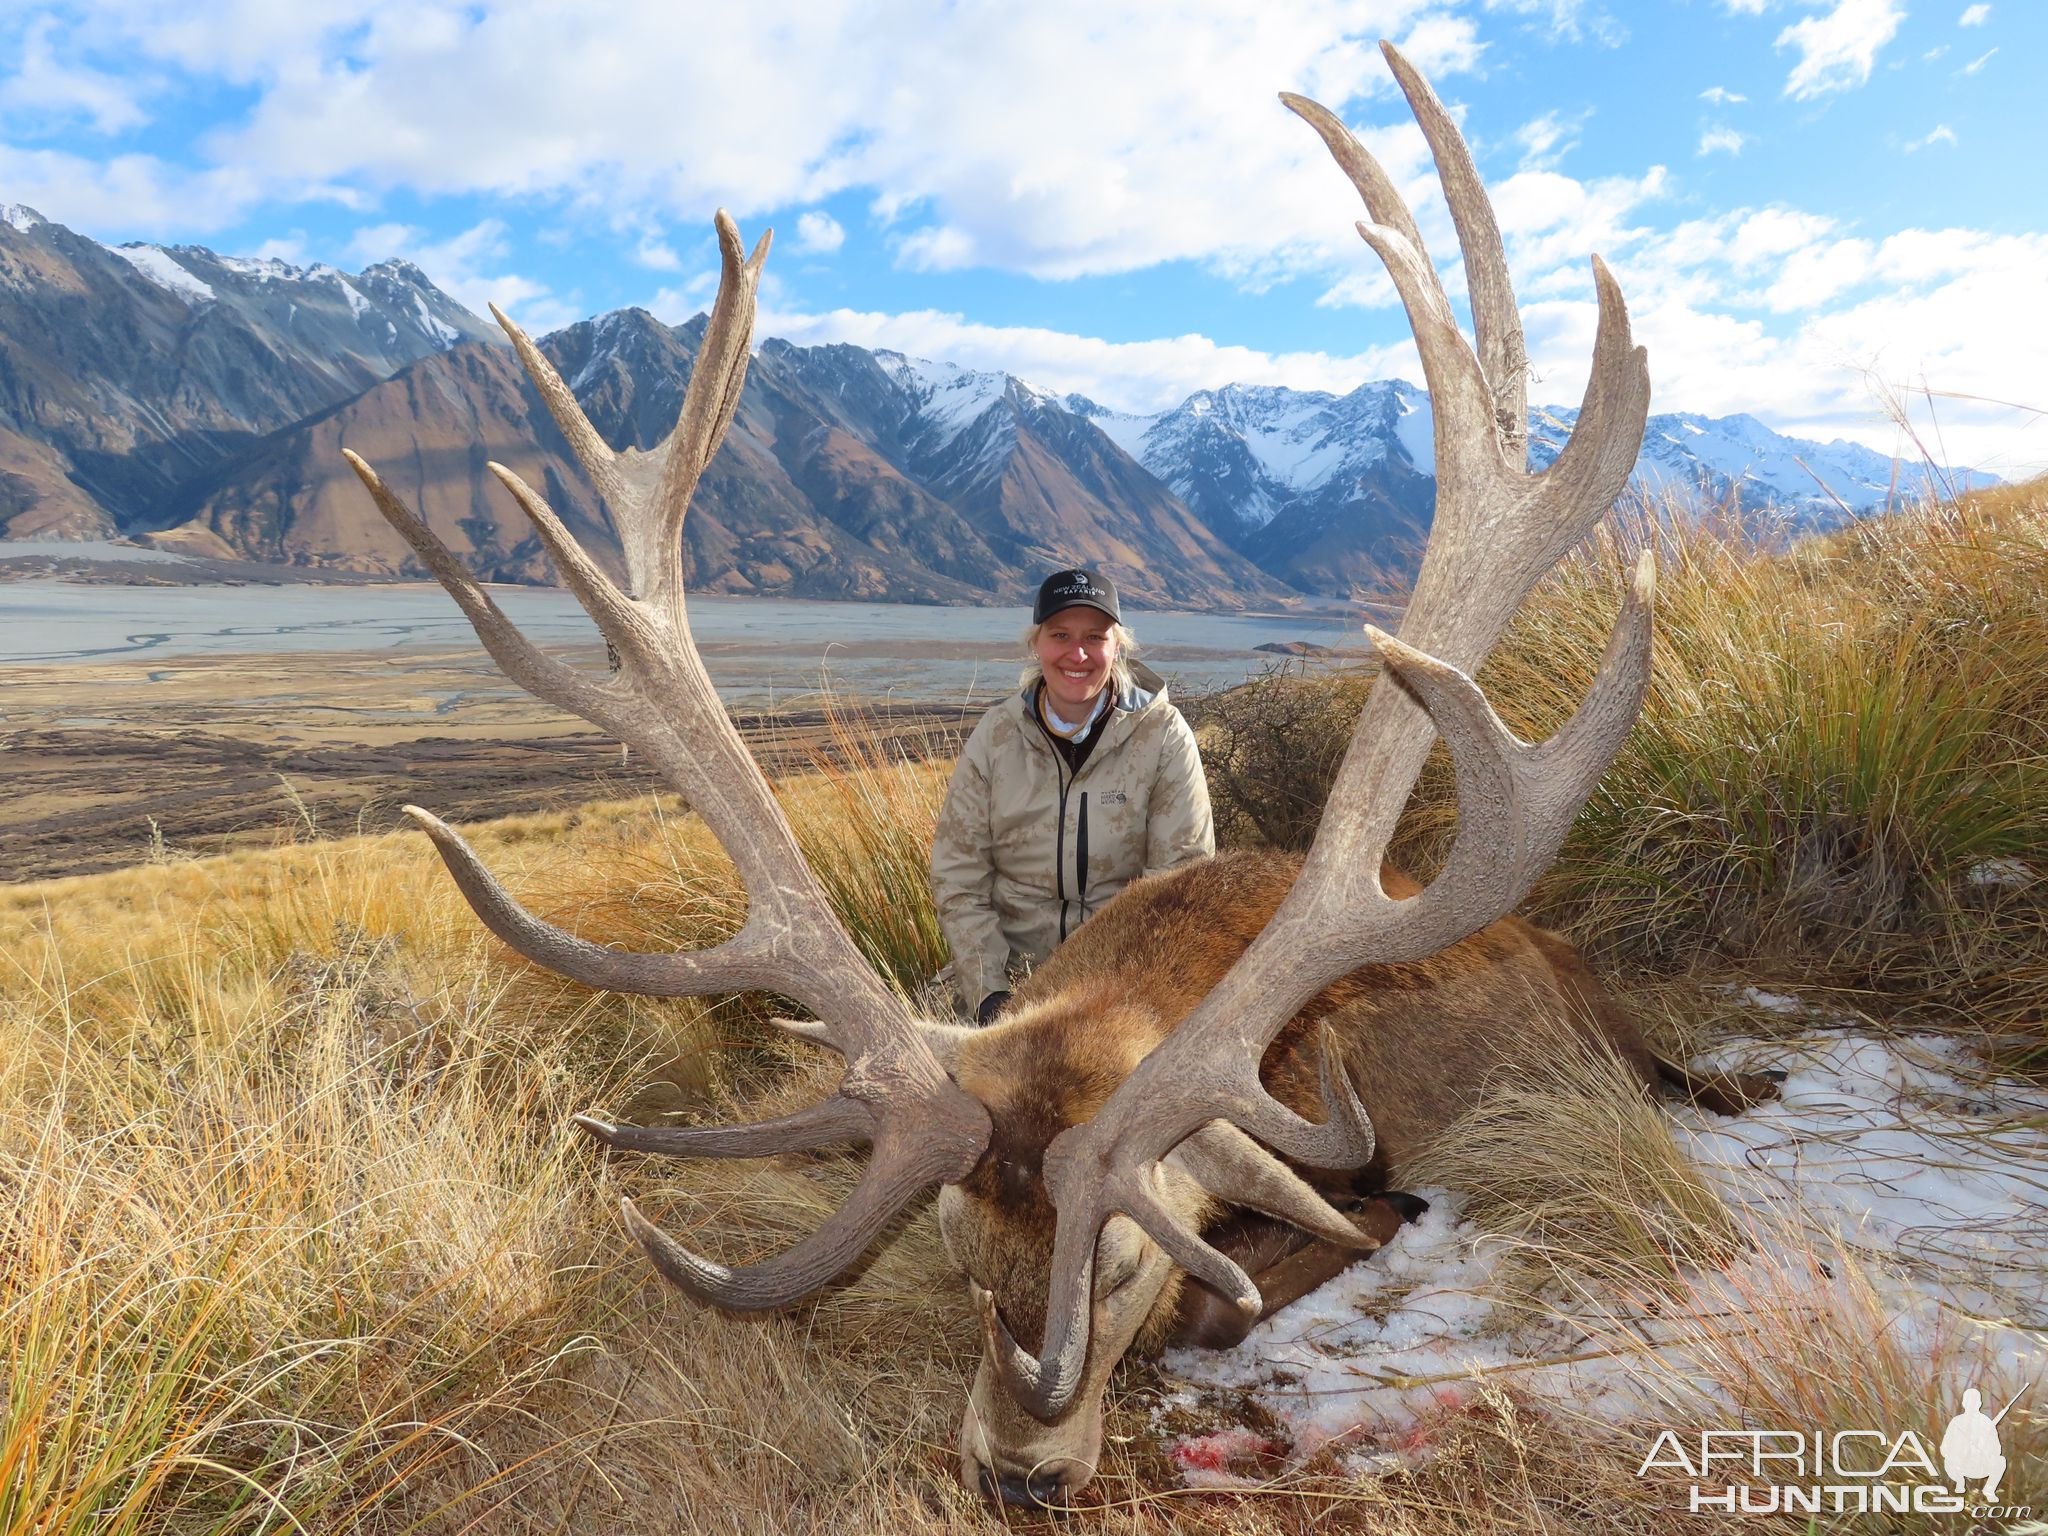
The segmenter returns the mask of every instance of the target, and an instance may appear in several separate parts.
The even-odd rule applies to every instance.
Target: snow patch
[[[1159,418],[1105,410],[1087,418],[1106,436],[1131,458],[1143,462],[1146,436]]]
[[[425,295],[415,291],[413,295],[415,311],[421,327],[443,347],[451,347],[462,339],[459,331],[434,315],[428,307]]]
[[[2033,883],[2038,876],[2030,866],[2016,858],[2002,857],[1984,861],[1973,866],[1966,872],[1966,880],[1971,886],[1998,888],[2022,888]]]
[[[0,206],[0,220],[18,231],[27,232],[48,222],[33,209],[23,204],[10,203]]]
[[[1806,1257],[1804,1248],[1855,1253],[1903,1341],[1928,1358],[1944,1335],[1982,1340],[1995,1365],[2026,1377],[2048,1364],[2037,1322],[2048,1307],[2048,1203],[2041,1199],[2048,1160],[2048,1092],[1984,1073],[1959,1042],[1943,1037],[1899,1039],[1833,1029],[1804,1038],[1736,1041],[1700,1065],[1785,1069],[1781,1099],[1729,1120],[1686,1108],[1673,1112],[1673,1136],[1755,1226],[1758,1248],[1723,1271],[1696,1276],[1695,1301],[1704,1315],[1799,1275],[1819,1304],[1853,1305],[1854,1280]],[[1563,1304],[1541,1316],[1493,1291],[1507,1249],[1462,1216],[1455,1193],[1422,1188],[1431,1208],[1378,1253],[1260,1325],[1232,1352],[1169,1351],[1162,1368],[1178,1384],[1167,1400],[1182,1410],[1212,1406],[1217,1433],[1187,1441],[1199,1453],[1175,1458],[1198,1487],[1208,1448],[1231,1449],[1228,1403],[1245,1392],[1284,1429],[1296,1461],[1336,1442],[1365,1473],[1427,1452],[1430,1417],[1469,1398],[1476,1371],[1577,1412],[1623,1421],[1654,1411],[1662,1373],[1686,1368],[1672,1350],[1683,1318],[1619,1308],[1597,1319]],[[1646,1350],[1615,1352],[1614,1337],[1639,1336]],[[1760,1007],[1793,1001],[1757,992]]]
[[[337,272],[335,276],[335,281],[348,305],[352,317],[358,320],[367,312],[373,308],[371,301],[343,275]]]
[[[303,269],[276,258],[216,256],[218,264],[231,272],[265,283],[276,281],[301,281],[314,274],[309,274]]]
[[[1433,405],[1428,395],[1418,395],[1401,400],[1403,409],[1394,424],[1396,438],[1403,452],[1418,472],[1434,476],[1434,438]]]
[[[999,401],[1010,382],[1008,375],[971,371],[950,363],[937,363],[887,351],[874,354],[885,372],[914,400],[918,417],[929,428],[922,445],[933,449],[946,447]],[[1023,385],[1034,397],[1045,393]]]
[[[190,301],[204,303],[214,301],[217,297],[212,287],[192,274],[167,251],[155,245],[135,243],[108,248],[116,255],[128,261],[145,277],[160,287]]]

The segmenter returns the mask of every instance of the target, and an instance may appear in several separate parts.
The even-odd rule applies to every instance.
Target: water
[[[126,587],[31,581],[0,585],[0,665],[63,665],[248,654],[411,651],[479,652],[473,633],[444,591],[424,586],[332,587]],[[842,693],[932,700],[991,696],[1008,690],[1023,662],[1024,609],[978,609],[693,595],[689,602],[694,635],[722,694],[733,700],[789,699],[817,688],[822,667]],[[1330,613],[1260,618],[1160,612],[1130,615],[1148,662],[1185,690],[1233,684],[1280,660],[1255,648],[1264,643],[1300,641],[1355,650],[1364,647],[1357,620]],[[601,644],[594,626],[570,594],[557,589],[493,588],[493,596],[508,615],[541,647],[582,651]]]

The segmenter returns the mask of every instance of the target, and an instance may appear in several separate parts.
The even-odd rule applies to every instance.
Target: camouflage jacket
[[[1140,664],[1133,664],[1134,686],[1116,700],[1110,720],[1078,771],[1071,771],[1038,718],[1035,682],[989,710],[974,729],[955,767],[935,834],[930,870],[939,916],[951,950],[955,986],[970,1015],[987,994],[1006,988],[1131,881],[1214,853],[1214,833],[1206,784],[1192,731],[1169,701],[1161,678]]]

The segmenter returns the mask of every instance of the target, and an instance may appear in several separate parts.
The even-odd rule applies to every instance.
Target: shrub
[[[1307,672],[1276,668],[1236,688],[1192,700],[1187,711],[1196,730],[1221,847],[1267,846],[1304,851],[1314,838],[1328,794],[1347,749],[1355,721],[1377,669],[1369,666]]]

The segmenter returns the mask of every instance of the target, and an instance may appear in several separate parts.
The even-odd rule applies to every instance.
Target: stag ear
[[[960,1053],[964,1042],[982,1033],[980,1028],[942,1021],[918,1020],[918,1026],[924,1042],[948,1075],[957,1079]]]

